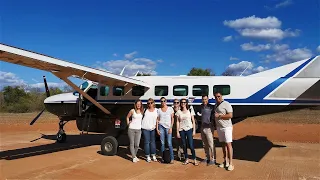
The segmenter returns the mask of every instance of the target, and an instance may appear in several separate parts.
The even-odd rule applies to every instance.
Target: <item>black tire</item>
[[[101,143],[101,152],[103,155],[112,156],[117,154],[118,148],[118,143],[115,137],[111,136],[108,136],[104,138]]]
[[[56,139],[58,143],[64,143],[66,140],[66,133],[59,133],[61,132],[57,133]]]

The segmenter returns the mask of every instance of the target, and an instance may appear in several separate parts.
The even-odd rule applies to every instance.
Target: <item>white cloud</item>
[[[288,6],[292,4],[293,4],[292,0],[286,0],[282,2],[275,5],[275,8],[279,8]]]
[[[69,86],[64,82],[59,83],[51,82],[47,82],[48,88],[63,88],[65,86]],[[36,83],[34,84],[29,84],[28,87],[31,88],[45,88],[45,87],[44,83]]]
[[[262,18],[254,16],[249,16],[251,17],[240,18],[242,19],[231,20],[227,21],[226,19],[223,23],[224,25],[234,29],[243,37],[260,39],[271,40],[279,40],[283,39],[287,37],[295,37],[300,35],[300,30],[296,30],[292,31],[291,29],[282,30],[281,27],[282,22],[277,18],[272,16],[269,16],[265,18]]]
[[[313,54],[312,51],[307,48],[298,48],[294,49],[285,49],[287,50],[282,49],[278,51],[277,50],[274,54],[268,55],[266,56],[266,60],[270,61],[274,61],[279,62],[283,64],[291,63],[294,62],[309,58],[314,55]]]
[[[252,16],[234,20],[230,20],[228,21],[226,20],[222,23],[225,25],[231,28],[239,29],[246,28],[279,28],[281,25],[281,21],[279,20],[275,17],[269,16],[266,18],[259,18],[254,15]]]
[[[291,31],[288,29],[284,31],[280,29],[278,29],[272,28],[274,29],[242,29],[236,30],[244,37],[255,38],[259,39],[276,40],[280,40],[286,37],[294,37],[299,36],[300,32],[300,30]]]
[[[265,8],[272,10],[272,9],[276,9],[286,7],[294,3],[293,2],[292,0],[286,0],[277,4],[273,7],[264,6],[267,7]]]
[[[137,51],[135,51],[124,55],[125,59],[132,59],[134,56],[135,55],[137,54]]]
[[[242,49],[242,50],[247,51],[252,51],[259,52],[264,50],[268,50],[271,49],[271,44],[260,44],[255,46],[252,42],[248,43],[245,43],[241,45],[240,45]]]
[[[16,74],[10,72],[6,72],[0,71],[0,85],[1,87],[8,86],[21,86],[22,84],[24,87],[27,83],[22,79],[17,76],[16,75]]]
[[[231,55],[230,60],[239,60],[239,58],[233,57]]]
[[[244,75],[248,75],[264,71],[268,69],[267,67],[261,67],[263,66],[255,67],[254,68],[254,64],[252,62],[246,61],[242,61],[236,64],[231,64],[226,68],[225,73],[231,74],[235,76]]]
[[[232,40],[232,36],[227,36],[223,38],[224,43],[225,42],[228,42]]]
[[[165,62],[161,59],[157,60],[158,64],[159,63]]]
[[[129,76],[133,76],[137,72],[149,74],[154,75],[158,74],[157,73],[155,70],[155,69],[157,65],[156,61],[150,60],[152,59],[142,58],[136,58],[131,61],[129,60],[112,60],[101,63],[97,63],[96,66],[98,66],[99,69],[106,70],[116,74],[120,74],[120,73],[125,66],[126,66],[123,75]]]
[[[289,49],[289,45],[287,44],[277,44],[273,45],[273,50],[276,51],[283,51]]]
[[[269,50],[278,51],[283,51],[289,49],[289,45],[285,44],[262,44],[254,45],[254,43],[252,42],[248,43],[245,43],[241,45],[240,45],[242,49],[242,50],[247,51],[253,51],[257,52]]]
[[[317,52],[320,52],[320,44],[316,49]]]
[[[6,72],[0,71],[0,87],[1,89],[6,86],[20,86],[24,88],[25,90],[29,90],[32,88],[36,88],[43,89],[44,87],[44,83],[42,82],[40,82],[33,78],[31,80],[37,83],[30,84],[25,81],[19,77],[15,74],[10,72]],[[62,88],[68,85],[64,82],[59,83],[51,82],[47,82],[49,88],[53,88],[57,87],[58,88]]]
[[[112,55],[115,57],[119,56],[115,53]]]

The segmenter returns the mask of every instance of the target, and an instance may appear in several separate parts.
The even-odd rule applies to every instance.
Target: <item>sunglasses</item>
[[[174,104],[179,104],[179,102],[174,102]]]
[[[215,96],[215,98],[220,98],[222,96]]]
[[[181,104],[186,104],[186,102],[181,102]]]
[[[149,102],[146,104],[150,105],[148,104],[153,104],[153,102]]]
[[[161,102],[166,102],[166,100],[161,100]]]

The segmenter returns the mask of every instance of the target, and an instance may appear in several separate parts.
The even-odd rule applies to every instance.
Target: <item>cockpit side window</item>
[[[215,85],[213,88],[213,93],[218,92],[223,93],[220,95],[229,95],[231,91],[230,89],[230,85]]]
[[[124,86],[117,86],[113,87],[113,96],[123,96],[124,94]]]
[[[109,94],[110,89],[109,86],[101,86],[100,89],[100,96],[108,96]]]

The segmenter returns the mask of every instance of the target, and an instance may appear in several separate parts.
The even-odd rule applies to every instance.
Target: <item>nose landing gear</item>
[[[59,125],[59,130],[56,136],[56,139],[58,143],[64,143],[66,140],[66,134],[63,128],[64,126],[68,121],[64,122],[63,120],[60,120]]]

